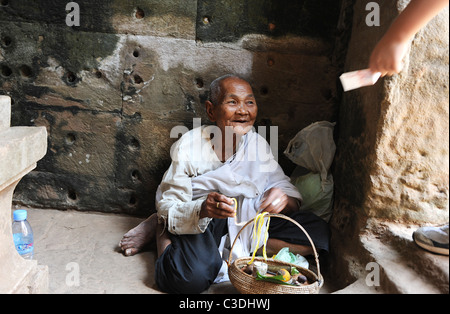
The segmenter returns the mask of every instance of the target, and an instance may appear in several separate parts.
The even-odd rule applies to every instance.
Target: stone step
[[[383,292],[379,289],[375,289],[377,288],[373,286],[368,286],[364,278],[359,278],[359,279],[346,287],[342,289],[332,292],[332,294],[380,294]]]
[[[0,95],[0,131],[10,127],[11,109],[11,100],[9,96]]]
[[[377,222],[372,222],[372,225],[377,224],[375,233],[368,233],[361,237],[362,244],[379,266],[381,271],[381,283],[380,285],[384,292],[411,294],[432,294],[449,293],[449,257],[430,253],[418,247],[412,239],[412,233],[419,227],[391,223],[381,222]]]

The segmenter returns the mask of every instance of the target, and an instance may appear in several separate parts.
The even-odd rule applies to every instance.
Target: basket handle
[[[307,232],[298,222],[287,216],[282,214],[269,214],[265,216],[268,217],[276,217],[284,219],[289,221],[293,223],[302,230],[307,237],[312,247],[314,254],[316,264],[317,268],[317,274],[319,281],[319,285],[323,280],[323,278],[320,271],[320,267],[317,250],[316,249],[314,244],[311,238]],[[238,233],[233,242],[232,246],[230,250],[229,255],[227,262],[228,267],[230,267],[231,266],[232,252],[236,242],[243,230],[255,220],[251,219],[244,225]]]

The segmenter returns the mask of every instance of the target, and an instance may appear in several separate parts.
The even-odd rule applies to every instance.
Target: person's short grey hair
[[[220,99],[219,98],[221,94],[221,82],[226,79],[230,78],[234,78],[247,82],[246,80],[241,77],[238,76],[233,74],[226,74],[214,80],[210,85],[209,97],[209,101],[214,105],[218,104]]]

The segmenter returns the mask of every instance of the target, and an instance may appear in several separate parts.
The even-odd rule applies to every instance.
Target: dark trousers
[[[156,262],[155,271],[155,279],[158,286],[163,292],[178,294],[195,294],[200,293],[209,288],[217,276],[222,264],[222,260],[218,248],[222,236],[228,232],[227,223],[227,219],[213,219],[209,224],[207,229],[203,234],[189,235],[183,235],[179,236],[170,234],[170,238],[172,242],[165,250]]]
[[[228,233],[227,219],[213,219],[203,234],[177,236],[170,234],[171,243],[156,262],[155,273],[156,284],[163,292],[178,294],[195,294],[200,293],[209,288],[214,281],[222,265],[222,259],[218,250],[222,236]],[[317,249],[328,251],[328,243],[329,233],[327,223],[313,214],[297,212],[289,216],[301,224],[311,237]],[[269,228],[269,237],[282,240],[293,244],[310,245],[309,241],[300,229],[290,222],[279,218],[272,218]]]

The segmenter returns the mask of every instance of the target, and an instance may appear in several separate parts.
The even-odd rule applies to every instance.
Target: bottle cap
[[[13,214],[13,219],[17,221],[22,221],[27,219],[27,211],[23,209],[19,210],[15,210]]]

